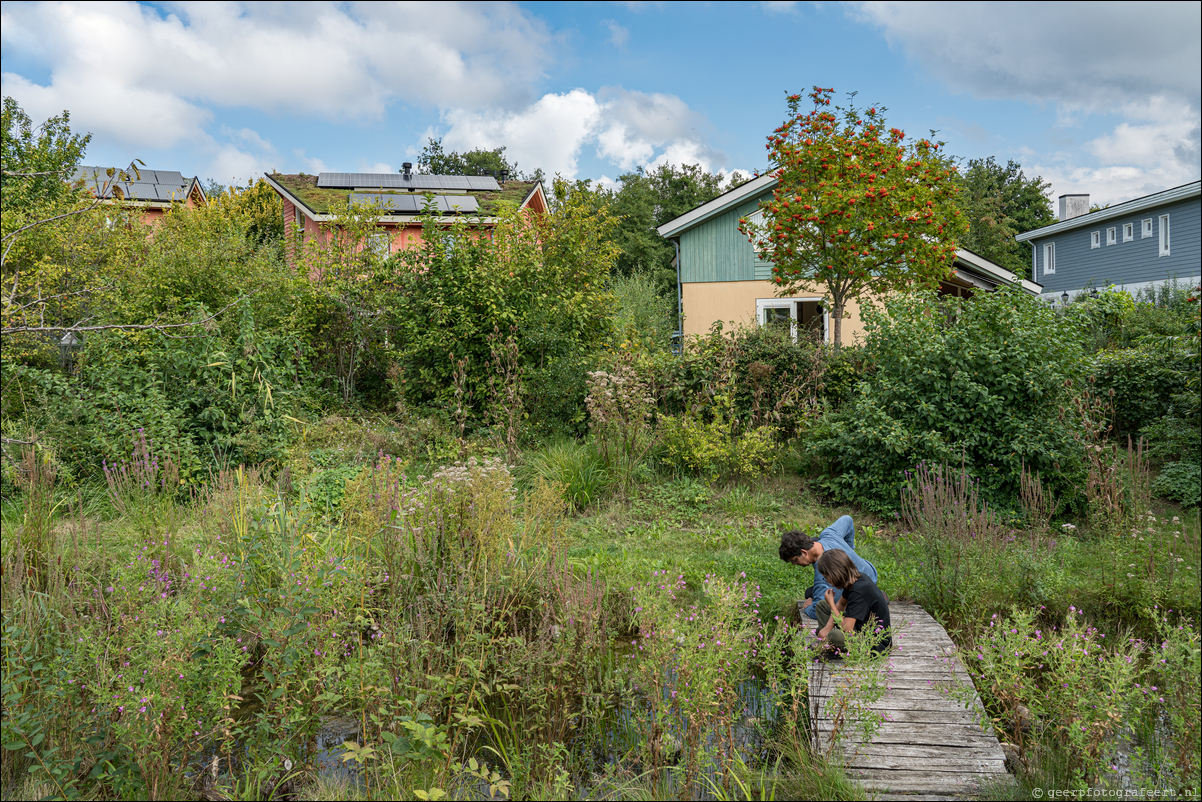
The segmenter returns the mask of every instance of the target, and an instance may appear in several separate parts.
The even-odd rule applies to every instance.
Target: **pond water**
[[[635,777],[640,771],[637,755],[642,747],[636,699],[628,698],[615,705],[601,727],[601,738],[595,729],[590,738],[570,745],[579,759],[576,764],[588,766],[588,770],[571,778],[575,798],[586,799],[608,796],[607,778]],[[362,767],[355,761],[342,761],[346,741],[362,743],[362,728],[358,717],[351,715],[323,716],[312,755],[302,752],[300,760],[312,766],[318,778],[356,785],[363,784]],[[772,695],[757,678],[740,681],[736,688],[741,704],[741,712],[732,729],[733,742],[743,760],[751,766],[767,757],[763,734],[775,719],[777,706]],[[245,769],[239,763],[245,752],[245,747],[235,754],[233,767],[224,753],[217,760],[217,784],[227,785]],[[686,734],[677,728],[665,735],[664,763],[669,765],[678,760]],[[720,786],[721,778],[713,765],[700,768],[699,791],[694,791],[693,798],[712,799],[705,789]],[[195,758],[190,774],[212,774],[216,751]],[[496,756],[482,746],[476,755],[498,771]],[[677,784],[667,771],[664,791],[672,792]],[[706,735],[706,746],[718,747],[718,740],[714,733]],[[487,784],[480,784],[476,791],[480,798],[489,798]],[[281,767],[281,776],[293,768],[287,760]]]

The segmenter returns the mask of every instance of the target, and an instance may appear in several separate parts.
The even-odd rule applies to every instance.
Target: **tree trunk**
[[[831,316],[832,320],[832,341],[836,349],[841,346],[841,332],[843,315],[845,307],[845,302],[843,298],[838,296],[833,296]]]

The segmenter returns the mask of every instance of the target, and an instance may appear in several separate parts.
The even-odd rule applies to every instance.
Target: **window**
[[[793,339],[797,340],[799,331],[825,341],[829,331],[829,313],[825,308],[822,298],[786,298],[756,299],[757,322],[762,326],[781,326],[791,332]]]
[[[1099,231],[1091,232],[1091,249],[1095,249],[1100,247],[1101,243],[1101,236]]]
[[[295,219],[295,225],[298,227],[303,229],[305,222],[305,217],[303,211],[298,207],[294,207]]]
[[[1147,218],[1142,220],[1141,227],[1141,238],[1148,238],[1153,236],[1153,222],[1152,218]]]
[[[1133,241],[1134,237],[1133,232],[1133,223],[1127,223],[1123,225],[1123,242],[1128,242]]]
[[[1050,243],[1044,245],[1044,275],[1055,274],[1055,248],[1054,243]]]
[[[391,248],[391,238],[386,232],[369,235],[367,245],[368,249],[383,259],[387,259],[390,254]]]
[[[1160,226],[1159,255],[1161,257],[1170,255],[1170,238],[1169,215],[1165,214],[1160,216]]]
[[[1111,246],[1117,244],[1116,227],[1111,227],[1107,229],[1107,246]]]

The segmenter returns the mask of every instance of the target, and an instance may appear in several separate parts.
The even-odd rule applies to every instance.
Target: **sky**
[[[823,85],[861,105],[884,105],[889,124],[917,136],[935,129],[953,156],[1018,161],[1026,174],[1051,182],[1048,194],[1089,193],[1094,203],[1116,203],[1199,179],[1202,167],[1202,3],[745,2],[741,3],[482,3],[3,2],[0,6],[0,85],[37,122],[69,109],[73,130],[93,133],[86,163],[122,167],[137,157],[148,166],[238,184],[265,172],[388,171],[416,161],[427,139],[441,137],[448,150],[504,147],[519,169],[612,185],[621,174],[665,164],[698,164],[713,172],[766,170],[765,138],[786,117],[786,96]]]

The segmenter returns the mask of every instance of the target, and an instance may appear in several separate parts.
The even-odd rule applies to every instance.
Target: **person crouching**
[[[866,628],[869,633],[882,632],[873,647],[874,653],[882,653],[891,649],[892,641],[888,634],[890,619],[887,598],[870,578],[861,574],[845,552],[836,550],[823,552],[815,565],[832,587],[842,589],[842,598],[836,601],[833,589],[827,589],[823,599],[814,606],[819,628],[816,634],[827,648],[846,651],[846,634],[859,633]]]

